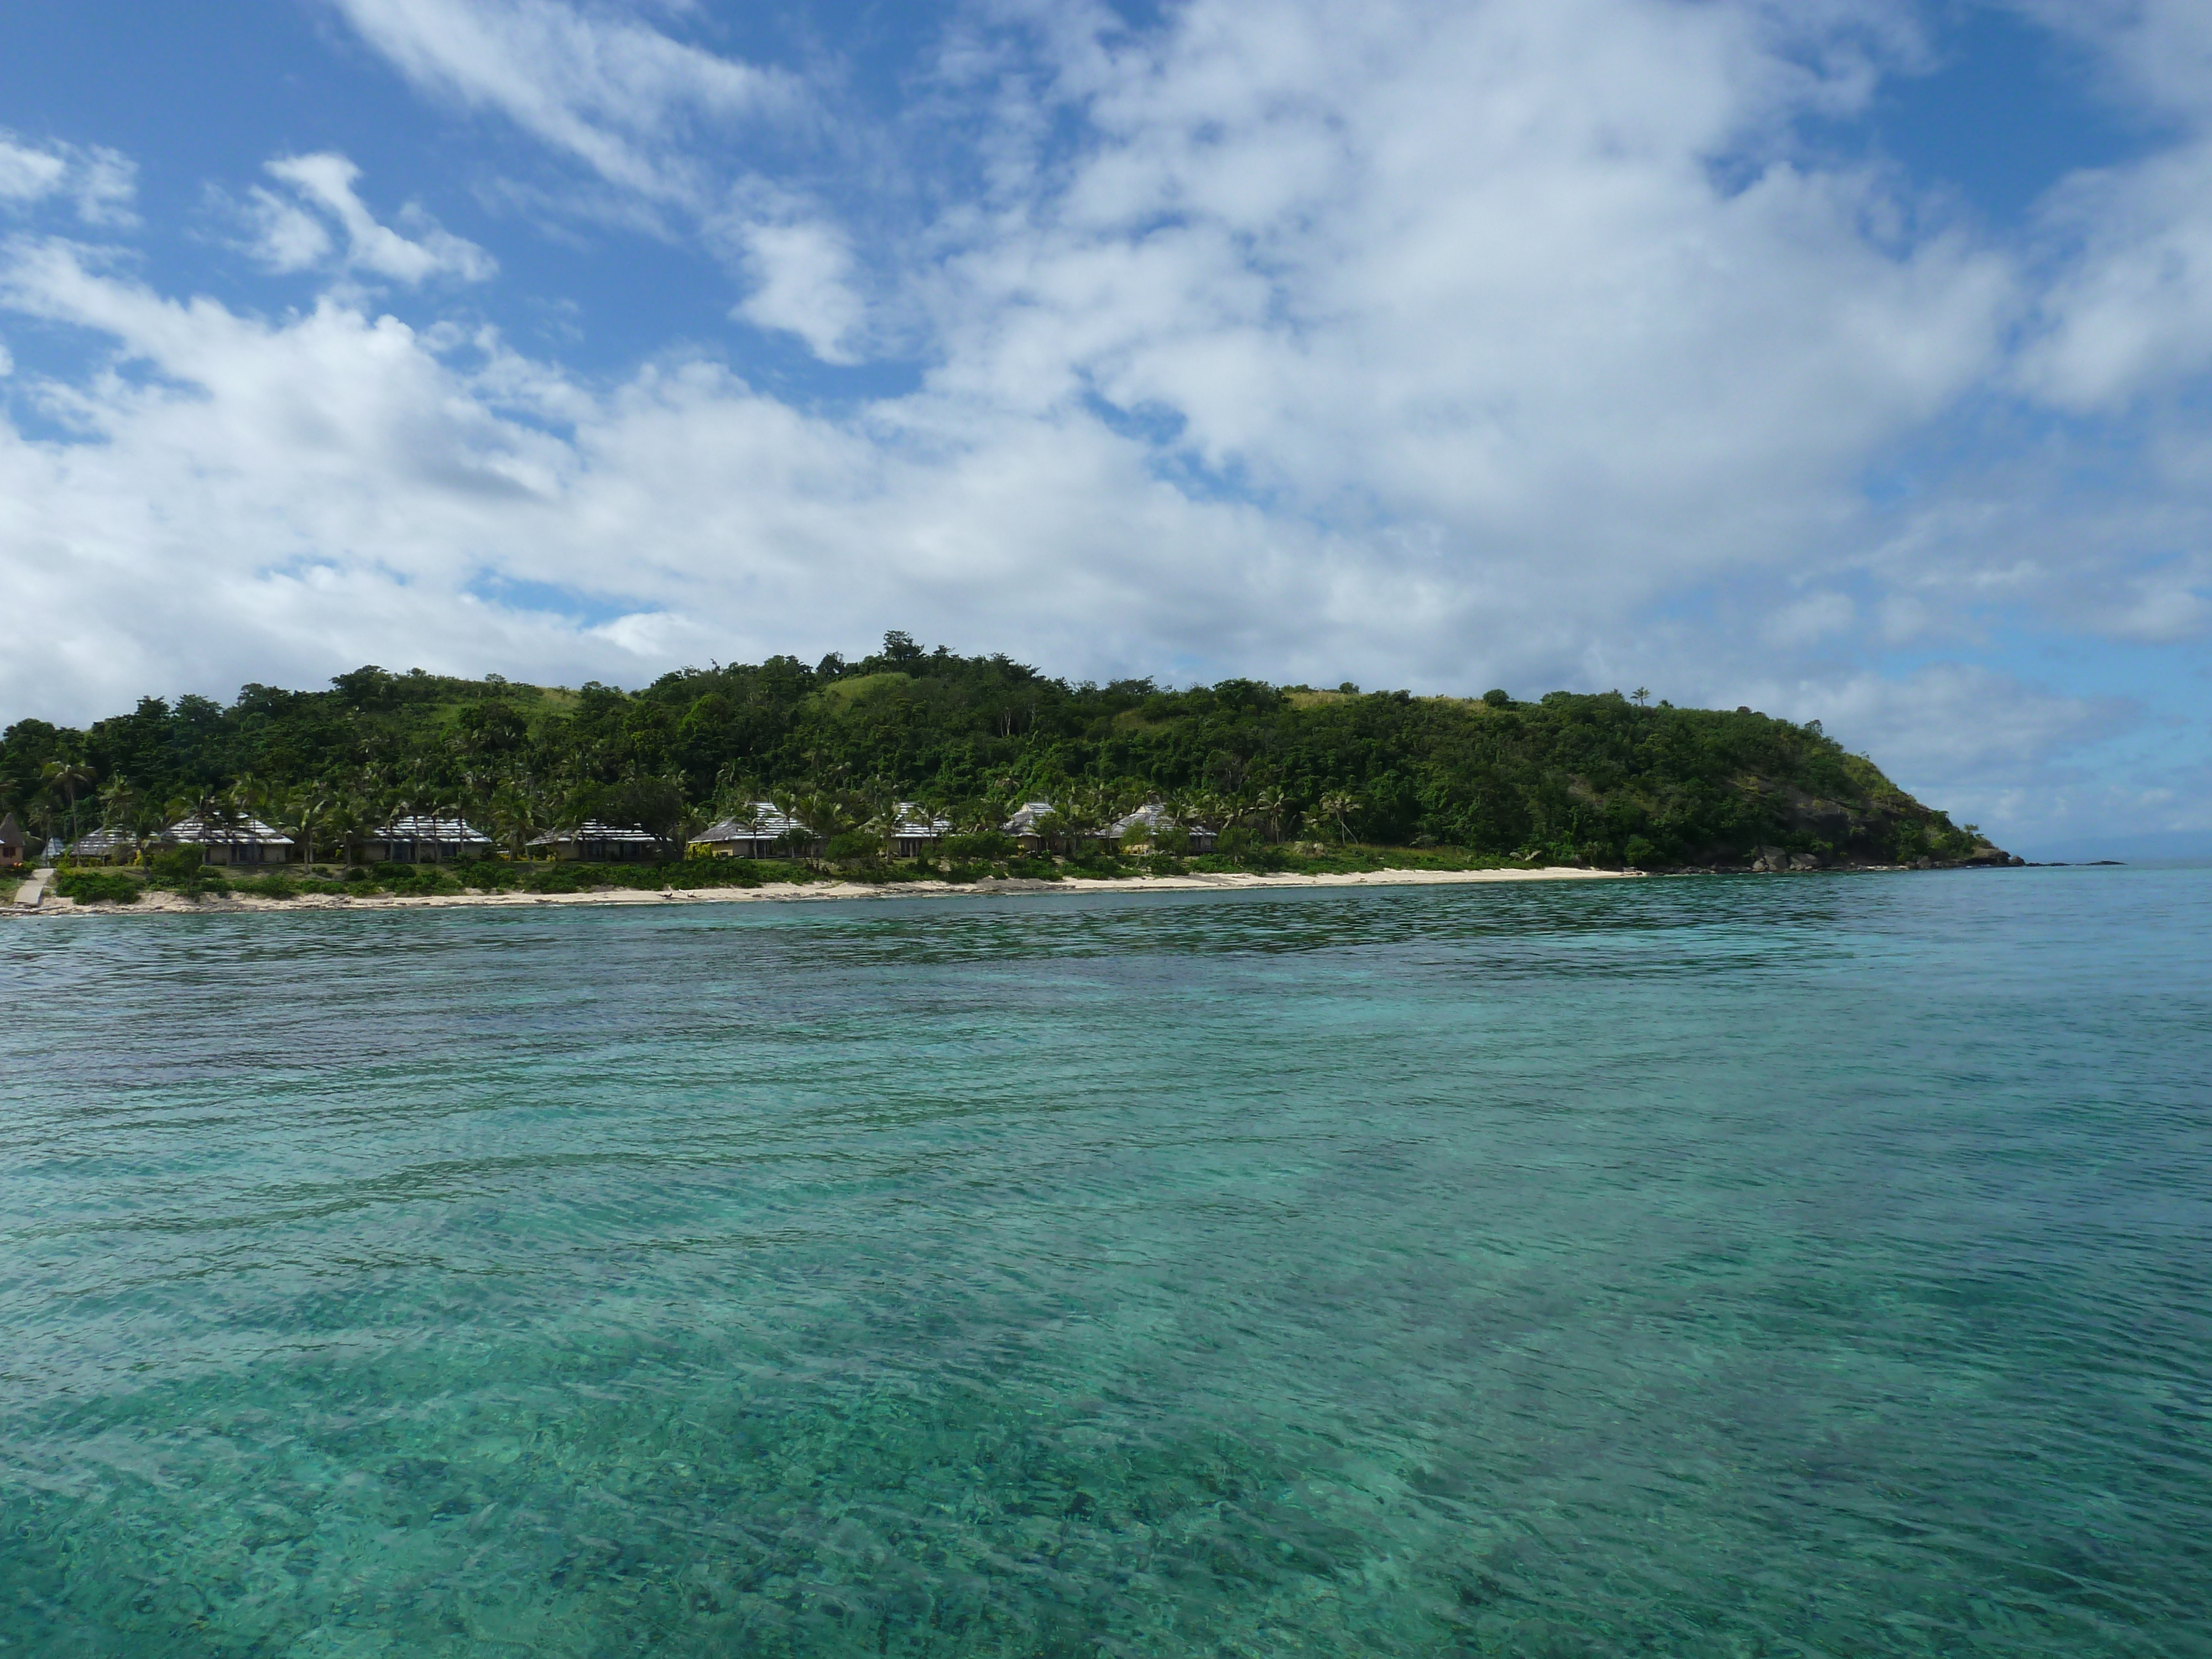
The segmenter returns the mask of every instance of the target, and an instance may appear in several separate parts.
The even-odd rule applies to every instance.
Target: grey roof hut
[[[1057,810],[1050,801],[1037,800],[1024,803],[1001,826],[1002,832],[1014,838],[1027,852],[1042,849],[1046,842],[1042,821],[1054,817]]]
[[[67,854],[70,859],[82,862],[99,861],[112,862],[135,858],[138,849],[137,838],[127,830],[104,827],[81,837],[68,847]]]
[[[1162,803],[1152,801],[1124,817],[1109,826],[1109,836],[1116,842],[1127,839],[1133,831],[1143,841],[1156,842],[1160,834],[1181,828],[1188,835],[1193,853],[1209,853],[1214,850],[1218,841],[1216,830],[1195,821],[1178,825]]]
[[[800,822],[777,810],[770,801],[751,802],[750,813],[726,816],[689,840],[688,848],[698,855],[757,858],[812,854],[819,850],[820,841]]]
[[[953,823],[949,818],[931,814],[910,801],[897,803],[896,821],[892,829],[891,847],[895,856],[924,856],[935,852],[938,843],[953,832]]]
[[[457,817],[414,815],[398,817],[365,838],[364,846],[377,860],[401,863],[428,863],[490,857],[495,847],[490,837]]]
[[[244,816],[234,821],[213,822],[194,815],[169,826],[151,839],[165,846],[196,846],[202,849],[204,862],[217,865],[240,865],[289,862],[294,854],[294,841],[257,818]]]
[[[571,829],[549,831],[531,840],[530,847],[550,848],[556,858],[600,863],[658,860],[662,848],[659,840],[643,830],[632,825],[610,825],[593,819]]]

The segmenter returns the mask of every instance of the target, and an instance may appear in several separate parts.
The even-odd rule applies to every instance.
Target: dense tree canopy
[[[1963,855],[1974,841],[1820,731],[1752,712],[1686,709],[1613,694],[1461,698],[1277,686],[1241,678],[1177,691],[1146,680],[1073,685],[1000,655],[963,658],[894,633],[869,657],[684,669],[634,693],[592,683],[574,690],[362,667],[311,693],[249,684],[227,708],[204,697],[155,698],[80,732],[26,719],[0,733],[0,806],[56,835],[106,824],[139,830],[227,801],[276,819],[313,812],[339,828],[402,811],[459,810],[507,835],[590,816],[641,824],[670,838],[730,802],[772,798],[855,804],[893,795],[932,803],[975,825],[1026,798],[1092,801],[1101,809],[1157,797],[1179,800],[1259,842],[1303,836],[1659,865],[1736,860],[1760,844],[1871,858]]]

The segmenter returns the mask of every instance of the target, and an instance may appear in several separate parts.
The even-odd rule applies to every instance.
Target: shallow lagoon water
[[[893,1655],[2212,1655],[2212,870],[2057,870],[1430,889],[40,921],[0,933],[0,1652],[61,1656]]]

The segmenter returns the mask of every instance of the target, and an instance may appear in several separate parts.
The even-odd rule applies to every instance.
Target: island
[[[248,684],[228,706],[202,696],[154,697],[80,730],[24,718],[0,731],[0,812],[16,830],[0,857],[54,866],[40,887],[75,908],[238,901],[401,900],[916,890],[1033,890],[1102,882],[1202,884],[1995,866],[2019,863],[1977,830],[1912,798],[1820,729],[1752,710],[1684,708],[1639,691],[1455,696],[1231,680],[1177,690],[1148,679],[1073,684],[1000,654],[966,657],[893,631],[872,655],[685,668],[635,692],[593,683],[571,689],[362,666],[312,692]]]

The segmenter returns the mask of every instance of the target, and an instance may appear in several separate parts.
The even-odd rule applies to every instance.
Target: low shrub
[[[210,878],[202,849],[197,846],[180,845],[161,848],[147,857],[146,865],[150,879],[159,884],[173,884],[180,882],[198,883]]]
[[[147,859],[148,885],[197,898],[200,895],[222,890],[224,884],[221,875],[205,864],[203,850],[196,846],[184,845],[162,848]]]
[[[1092,853],[1069,860],[1061,872],[1062,875],[1097,880],[1113,880],[1130,878],[1135,872],[1129,864],[1118,858]]]
[[[938,879],[938,872],[933,866],[918,862],[876,859],[853,863],[842,868],[839,873],[842,879],[860,883],[892,884]]]
[[[392,874],[379,873],[379,884],[386,890],[398,896],[422,896],[454,894],[462,890],[462,884],[454,875],[435,866],[400,866]]]
[[[1062,878],[1062,872],[1050,858],[1028,857],[1009,860],[1005,866],[1005,874],[1012,878],[1049,881],[1057,881]]]
[[[55,879],[55,891],[79,904],[97,903],[133,904],[138,902],[143,891],[142,882],[118,871],[87,869],[59,872]]]
[[[685,890],[731,887],[752,888],[762,885],[763,878],[752,866],[753,860],[728,858],[691,859],[681,865],[663,867],[667,886]]]
[[[950,836],[942,842],[942,852],[957,864],[966,862],[988,862],[1011,858],[1019,851],[1018,843],[1011,837],[994,830]]]
[[[288,900],[299,896],[299,884],[289,875],[272,873],[256,878],[233,881],[228,884],[231,892],[276,900]]]
[[[453,866],[454,876],[465,887],[489,892],[507,890],[523,885],[532,866],[526,863],[494,860],[478,860],[459,864]]]

